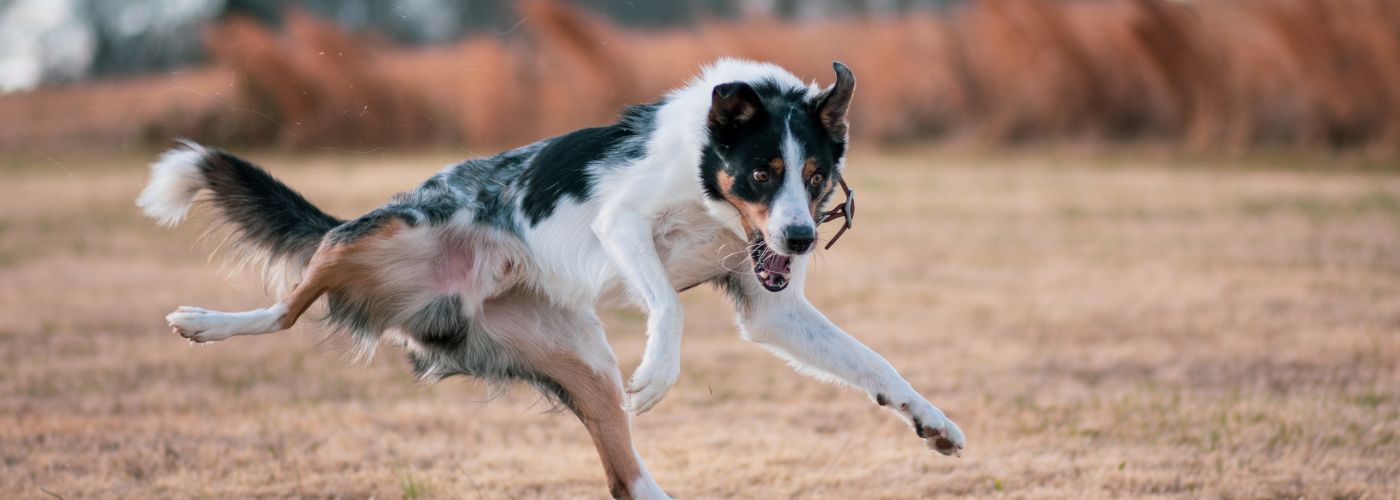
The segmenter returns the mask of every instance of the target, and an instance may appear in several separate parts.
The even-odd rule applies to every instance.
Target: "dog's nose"
[[[785,237],[787,249],[792,253],[799,254],[804,252],[811,248],[816,236],[814,227],[805,225],[788,226],[785,230]]]

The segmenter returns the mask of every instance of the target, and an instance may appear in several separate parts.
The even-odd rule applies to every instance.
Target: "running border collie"
[[[701,75],[653,103],[628,107],[615,125],[580,130],[491,156],[455,163],[381,207],[348,222],[328,215],[257,166],[226,152],[187,142],[161,156],[137,202],[146,215],[169,227],[181,221],[197,198],[214,209],[213,229],[228,230],[245,257],[260,260],[282,299],[267,308],[229,313],[182,306],[166,318],[175,333],[199,343],[286,330],[323,295],[329,328],[350,335],[369,350],[383,340],[404,347],[418,376],[428,380],[463,374],[493,381],[523,380],[579,416],[596,446],[614,497],[666,498],[631,444],[629,414],[641,414],[655,406],[678,379],[683,310],[677,293],[703,283],[714,284],[734,299],[741,337],[764,346],[806,374],[858,388],[905,420],[931,450],[958,455],[965,444],[961,429],[911,387],[885,359],[842,331],[808,302],[802,291],[809,257],[817,242],[817,216],[841,179],[848,140],[847,111],[856,86],[852,71],[837,61],[833,86],[808,85],[777,65],[724,58],[703,69]],[[602,304],[636,304],[648,313],[644,358],[626,386],[595,309]]]

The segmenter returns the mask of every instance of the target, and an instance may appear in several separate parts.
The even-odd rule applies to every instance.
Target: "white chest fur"
[[[725,273],[748,273],[746,243],[708,213],[702,205],[698,204],[677,206],[661,212],[653,221],[653,239],[655,247],[672,285],[678,291],[703,283]],[[604,303],[618,305],[625,302],[626,296],[624,286],[620,281],[611,282],[603,294]]]

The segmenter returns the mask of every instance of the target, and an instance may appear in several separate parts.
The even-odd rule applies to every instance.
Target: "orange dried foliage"
[[[854,18],[789,23],[762,17],[730,22],[704,22],[694,28],[646,32],[621,29],[582,9],[555,0],[521,1],[523,25],[512,34],[475,37],[450,46],[413,50],[381,49],[304,15],[292,15],[289,30],[280,37],[248,21],[233,19],[210,30],[208,42],[216,63],[239,71],[245,112],[220,120],[203,120],[194,135],[213,132],[288,146],[325,145],[388,146],[452,140],[484,149],[525,142],[551,134],[611,121],[624,104],[650,101],[696,74],[700,65],[724,55],[773,61],[804,77],[829,82],[831,59],[846,61],[860,78],[853,133],[873,140],[898,141],[960,136],[993,143],[1033,140],[1168,140],[1194,149],[1234,151],[1271,143],[1313,148],[1358,148],[1390,155],[1400,150],[1400,7],[1388,0],[1229,0],[1183,3],[1166,0],[1106,0],[1088,3],[1047,0],[979,0],[948,15]]]
[[[243,111],[211,130],[192,130],[192,136],[215,134],[225,142],[250,142],[273,141],[283,146],[370,147],[410,144],[443,137],[443,124],[419,92],[393,82],[378,64],[379,52],[363,40],[352,38],[331,23],[294,11],[288,17],[286,33],[279,37],[257,22],[244,18],[234,18],[210,28],[205,37],[213,61],[238,73]]]

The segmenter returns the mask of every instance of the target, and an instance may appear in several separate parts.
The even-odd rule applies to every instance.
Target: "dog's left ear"
[[[855,88],[855,79],[850,69],[839,61],[834,61],[833,65],[836,75],[836,81],[814,100],[812,111],[833,139],[844,141],[848,135],[847,113]]]

